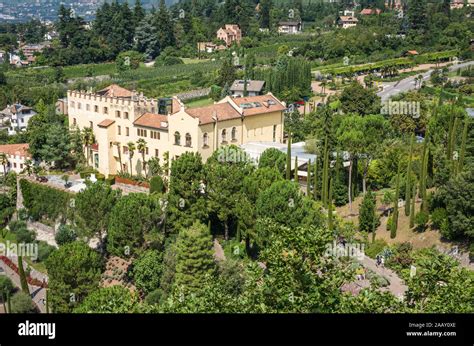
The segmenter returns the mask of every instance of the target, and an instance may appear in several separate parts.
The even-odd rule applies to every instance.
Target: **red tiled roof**
[[[144,113],[144,114],[134,121],[134,125],[139,126],[154,128],[160,129],[161,128],[168,128],[162,125],[162,123],[168,123],[168,119],[167,116],[153,113]]]
[[[104,120],[97,125],[100,127],[108,127],[114,123],[115,123],[115,120],[107,119]]]
[[[133,92],[127,89],[123,88],[116,84],[112,84],[106,88],[99,91],[96,93],[105,96],[111,97],[115,97],[128,98],[132,97]]]
[[[4,153],[8,155],[18,155],[24,157],[31,157],[30,153],[29,152],[29,144],[25,143],[21,143],[23,144],[14,144],[0,145],[0,153]]]
[[[262,95],[248,97],[236,98],[232,99],[235,104],[243,109],[243,114],[246,116],[253,115],[262,114],[285,110],[286,108],[280,101],[270,94]],[[246,108],[246,105],[255,104],[256,102],[258,107],[252,107]]]
[[[208,106],[202,107],[190,108],[186,109],[186,113],[195,118],[199,119],[200,124],[206,124],[214,122],[213,116],[217,116],[218,121],[230,120],[240,118],[241,116],[237,110],[233,108],[230,104],[226,102],[227,103],[216,104]]]

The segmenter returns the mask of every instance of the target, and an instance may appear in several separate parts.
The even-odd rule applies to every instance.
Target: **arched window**
[[[221,133],[222,141],[223,143],[227,141],[226,138],[226,129],[223,129]]]
[[[174,135],[175,141],[175,145],[181,145],[180,142],[180,133],[176,131]]]
[[[207,147],[208,145],[208,133],[204,133],[203,136],[203,147]]]
[[[237,140],[236,139],[236,127],[233,127],[231,133],[232,142],[233,141]]]
[[[185,138],[185,142],[186,140],[185,145],[187,147],[191,147],[192,145],[191,135],[188,133],[186,133]]]

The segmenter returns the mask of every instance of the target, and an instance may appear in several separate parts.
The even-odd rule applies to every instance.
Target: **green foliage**
[[[204,169],[200,153],[191,153],[187,152],[171,162],[171,173],[169,185],[167,222],[175,232],[179,232],[183,228],[191,226],[195,220],[206,221],[208,217],[205,198],[201,192],[201,186],[204,176]]]
[[[18,274],[20,278],[20,282],[21,288],[24,293],[29,295],[30,294],[28,285],[27,278],[24,268],[23,264],[23,260],[22,256],[18,256]]]
[[[360,83],[354,82],[350,86],[345,88],[342,93],[340,97],[341,107],[344,113],[349,114],[353,113],[354,114],[364,115],[373,114],[378,114],[380,111],[380,100],[376,93],[375,89],[368,89],[364,88]]]
[[[285,173],[286,159],[286,154],[275,148],[270,148],[265,150],[262,154],[259,159],[258,168],[262,168],[266,167],[275,168],[283,175]]]
[[[256,202],[256,211],[258,216],[264,218],[269,218],[283,225],[293,228],[302,225],[322,225],[322,215],[314,208],[313,201],[302,195],[297,184],[286,180],[274,182],[270,187],[261,193]]]
[[[29,294],[22,292],[18,292],[12,296],[11,299],[11,308],[10,312],[13,313],[21,314],[28,313],[32,313],[36,312],[36,308]]]
[[[148,294],[152,292],[160,287],[160,280],[163,269],[163,254],[155,250],[148,250],[143,253],[133,262],[132,275],[135,284],[137,288],[141,290],[144,294]]]
[[[120,195],[120,192],[111,189],[111,187],[101,182],[97,182],[95,183],[88,183],[87,188],[76,195],[74,206],[74,218],[77,228],[78,236],[90,238],[97,236],[102,247],[102,237],[109,227],[110,215],[112,210]]]
[[[369,256],[370,258],[374,258],[382,252],[387,246],[387,244],[385,240],[381,239],[376,239],[375,242],[367,244],[365,248],[365,255]]]
[[[138,68],[140,64],[144,59],[143,54],[140,53],[135,51],[124,51],[126,52],[122,52],[117,56],[116,61],[117,70],[120,72],[128,70],[134,70]]]
[[[49,279],[48,283],[49,289],[49,297],[52,309],[56,313],[62,313],[71,312],[89,293],[98,288],[101,274],[104,267],[103,259],[93,250],[86,244],[82,242],[72,242],[60,247],[57,251],[53,252],[46,261]]]
[[[70,225],[62,224],[59,227],[57,232],[55,236],[56,243],[60,246],[73,242],[77,239],[77,235],[75,230]]]
[[[144,245],[145,237],[151,233],[158,232],[158,228],[162,221],[163,214],[161,205],[163,202],[160,195],[149,195],[141,193],[132,193],[120,198],[113,207],[110,213],[110,217],[107,230],[107,251],[111,254],[121,257],[127,257],[134,254]]]
[[[165,191],[165,186],[162,178],[160,177],[162,176],[153,176],[150,180],[150,193],[164,193]]]
[[[105,288],[100,288],[90,293],[78,307],[74,309],[74,313],[130,313],[134,311],[138,302],[138,298],[135,294],[130,292],[128,289],[121,286],[113,286]]]
[[[415,222],[417,226],[417,230],[420,231],[424,231],[426,228],[426,224],[427,224],[429,220],[429,214],[423,211],[421,211],[417,213],[415,217]]]
[[[192,292],[201,288],[206,279],[206,276],[211,275],[215,272],[215,264],[213,256],[213,246],[211,236],[207,227],[196,222],[190,228],[184,229],[179,233],[176,244],[177,253],[176,254],[176,272],[174,282],[175,287],[182,287],[185,292]]]
[[[371,232],[375,229],[376,225],[375,202],[375,196],[370,190],[364,196],[364,197],[359,210],[359,231]]]
[[[20,187],[22,192],[24,205],[27,210],[30,217],[34,220],[46,219],[54,222],[59,218],[66,219],[69,203],[72,196],[70,193],[53,188],[45,185],[34,183],[25,179],[20,179]]]
[[[56,252],[56,247],[50,245],[44,241],[39,241],[37,242],[38,246],[38,256],[37,261],[40,262],[44,262],[55,250]]]
[[[13,293],[14,287],[12,282],[10,278],[9,278],[5,275],[0,275],[0,299],[4,302],[5,302],[7,295]]]
[[[433,227],[437,229],[441,229],[443,223],[447,222],[448,218],[447,212],[446,209],[442,208],[436,208],[431,215],[432,225]]]

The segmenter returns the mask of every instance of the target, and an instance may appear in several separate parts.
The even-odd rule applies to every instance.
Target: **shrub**
[[[145,299],[145,303],[149,305],[155,305],[159,304],[161,299],[163,295],[163,293],[161,289],[158,289],[154,290],[147,295]]]
[[[36,309],[34,304],[30,296],[30,295],[20,291],[20,292],[16,293],[11,299],[11,312],[14,313],[31,313],[35,312]]]
[[[387,245],[386,241],[382,239],[376,239],[375,242],[371,243],[368,244],[365,249],[365,255],[370,256],[368,257],[374,258],[380,253],[383,251],[383,250]]]
[[[415,217],[415,222],[417,226],[417,230],[419,231],[423,231],[426,229],[426,225],[429,219],[429,217],[428,213],[421,211],[422,212],[418,212]]]
[[[115,175],[109,175],[105,180],[106,184],[110,185],[114,185],[115,183]]]
[[[471,245],[470,243],[469,250],[469,255],[470,261],[474,261],[474,243],[472,243]]]
[[[160,176],[155,176],[150,179],[150,193],[154,193],[156,192],[161,193],[165,192],[165,186],[163,180]]]
[[[38,257],[36,261],[38,262],[42,262],[46,260],[50,255],[50,254],[56,250],[56,249],[54,246],[50,245],[44,241],[39,241],[37,242],[38,246]]]
[[[77,237],[75,230],[70,226],[69,225],[61,224],[55,237],[56,243],[60,246],[74,241],[78,238]]]
[[[8,276],[1,275],[0,278],[0,299],[1,301],[4,296],[6,300],[7,294],[8,294],[13,292],[14,288],[13,284],[10,278],[6,277]]]
[[[386,230],[389,231],[391,230],[393,219],[391,215],[390,217],[388,217],[386,226]]]
[[[434,228],[439,229],[441,229],[443,222],[447,221],[447,214],[446,209],[442,208],[436,208],[433,212],[431,216],[432,223]]]

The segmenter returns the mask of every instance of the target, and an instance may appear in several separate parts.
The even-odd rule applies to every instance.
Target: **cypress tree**
[[[299,157],[295,156],[295,161],[294,174],[293,172],[294,176],[294,181],[298,183],[299,182],[298,177],[298,158]]]
[[[410,147],[410,151],[409,156],[407,168],[406,182],[405,199],[406,203],[405,204],[405,215],[408,216],[410,215],[410,205],[411,185],[411,165],[413,153],[414,139],[414,132],[411,137]]]
[[[195,291],[201,288],[205,280],[207,275],[213,275],[215,268],[215,264],[213,256],[213,245],[211,235],[207,227],[196,221],[190,228],[184,229],[179,233],[176,244],[177,248],[176,257],[176,263],[175,286],[182,286],[187,291]]]
[[[287,180],[291,180],[291,132],[288,133],[287,146],[287,154],[286,171],[286,178]]]
[[[329,183],[329,188],[328,207],[328,228],[331,232],[333,229],[333,212],[332,193],[332,178]]]
[[[453,142],[450,144],[451,150],[449,159],[452,162],[451,169],[452,174],[455,174],[456,162],[455,158],[454,160],[453,152],[455,151],[456,145],[456,141],[457,135],[456,137],[457,128],[459,123],[459,119],[457,116],[454,121],[452,132],[451,141]]]
[[[322,187],[322,191],[321,200],[324,206],[327,206],[327,197],[328,181],[329,177],[328,175],[329,165],[328,144],[328,140],[327,136],[326,136],[324,148],[324,161],[323,166]]]
[[[427,177],[428,157],[429,153],[428,152],[428,148],[430,139],[429,136],[429,132],[427,131],[424,142],[423,149],[420,179],[420,188],[419,195],[422,200],[421,209],[424,210],[424,208],[426,197],[426,183]]]
[[[400,185],[400,170],[401,166],[399,162],[397,173],[396,188],[396,189],[394,201],[394,210],[392,216],[391,232],[390,235],[391,239],[394,239],[396,236],[396,234],[398,226],[398,204]]]
[[[21,288],[23,292],[29,295],[30,295],[26,275],[23,266],[22,256],[18,256],[18,270],[20,278]]]
[[[414,227],[415,219],[415,207],[416,193],[417,187],[416,189],[416,184],[415,182],[412,186],[412,193],[411,202],[409,223],[410,228],[412,228]]]
[[[307,193],[306,193],[309,198],[311,195],[311,186],[310,188],[311,182],[311,160],[309,160],[307,164],[307,176],[306,180],[307,184]]]
[[[459,159],[457,173],[461,172],[463,169],[465,156],[466,148],[467,137],[469,121],[469,120],[468,116],[465,120],[463,130],[461,146],[460,154]]]
[[[316,158],[314,165],[313,171],[314,169],[313,184],[313,199],[316,200],[317,198],[318,179],[318,159]]]
[[[369,189],[365,194],[362,202],[359,209],[359,231],[369,232],[373,230],[375,218],[375,197]]]

